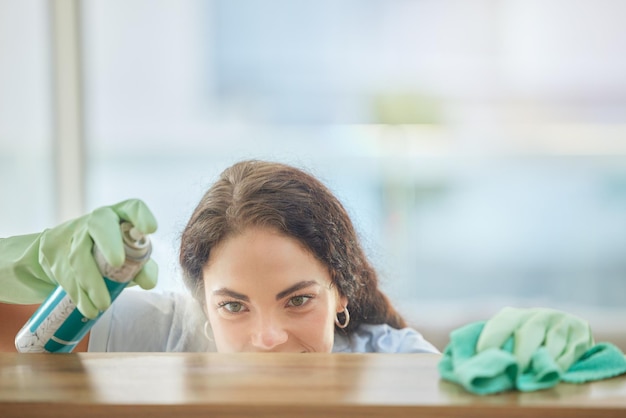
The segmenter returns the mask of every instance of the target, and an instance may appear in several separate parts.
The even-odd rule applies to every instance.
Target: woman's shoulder
[[[335,332],[335,341],[332,352],[360,353],[369,353],[373,352],[386,353],[433,353],[440,354],[439,350],[424,338],[417,330],[408,327],[400,329],[393,328],[387,324],[360,324],[352,334],[346,335],[339,332]]]
[[[193,298],[182,292],[148,291],[132,288],[124,291],[98,321],[92,329],[89,344],[89,351],[128,352],[202,351],[214,351],[214,346],[203,336],[204,315],[199,305]]]

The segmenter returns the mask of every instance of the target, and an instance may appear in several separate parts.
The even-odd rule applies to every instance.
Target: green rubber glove
[[[111,302],[108,290],[92,254],[93,245],[97,245],[106,261],[114,267],[119,267],[124,263],[125,257],[120,226],[122,220],[131,222],[137,230],[148,235],[156,231],[158,222],[142,200],[130,199],[111,206],[101,207],[89,214],[62,224],[38,234],[23,235],[0,239],[0,301],[12,303],[27,304],[41,303],[59,285],[63,288],[82,314],[92,319],[110,306]],[[132,282],[145,289],[153,288],[157,283],[158,268],[154,260],[149,260]]]
[[[509,338],[513,337],[513,353],[522,371],[526,369],[530,363],[532,357],[538,348],[545,347],[550,355],[563,372],[567,371],[572,364],[590,348],[595,344],[590,327],[586,321],[568,313],[546,308],[531,308],[527,309],[505,308],[485,323],[476,345],[476,351],[480,353],[490,348],[500,348]]]

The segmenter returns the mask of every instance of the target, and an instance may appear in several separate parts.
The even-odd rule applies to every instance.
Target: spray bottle
[[[95,320],[84,317],[78,310],[75,303],[71,300],[64,290],[59,286],[42,304],[19,332],[15,339],[16,350],[23,353],[60,352],[70,353],[102,315],[102,311]],[[151,244],[149,238],[138,231],[128,222],[120,223],[126,257],[125,262],[121,267],[115,268],[108,264],[97,247],[93,247],[93,256],[103,277],[113,302],[149,259],[151,252]]]

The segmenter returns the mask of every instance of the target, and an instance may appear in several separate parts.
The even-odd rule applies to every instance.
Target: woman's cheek
[[[213,338],[217,348],[218,352],[229,352],[238,351],[234,348],[237,346],[237,327],[229,321],[221,317],[218,312],[213,312],[213,314],[209,316],[209,320],[213,334]]]
[[[334,340],[334,317],[331,317],[326,310],[319,310],[300,324],[298,328],[298,337],[304,344],[313,348],[317,352],[331,352]]]

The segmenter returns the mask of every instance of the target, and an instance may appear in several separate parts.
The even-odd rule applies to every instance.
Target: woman
[[[89,349],[93,351],[194,351],[215,349],[220,352],[260,351],[269,352],[439,352],[416,331],[410,328],[379,289],[377,274],[367,259],[348,215],[342,205],[326,187],[311,175],[288,165],[258,161],[244,161],[227,168],[199,202],[182,235],[180,257],[184,281],[197,303],[198,310],[178,295],[125,291],[92,330]],[[128,213],[120,213],[119,208],[113,211],[123,220]],[[200,328],[208,339],[197,339]],[[149,281],[142,277],[143,288],[150,287]]]

